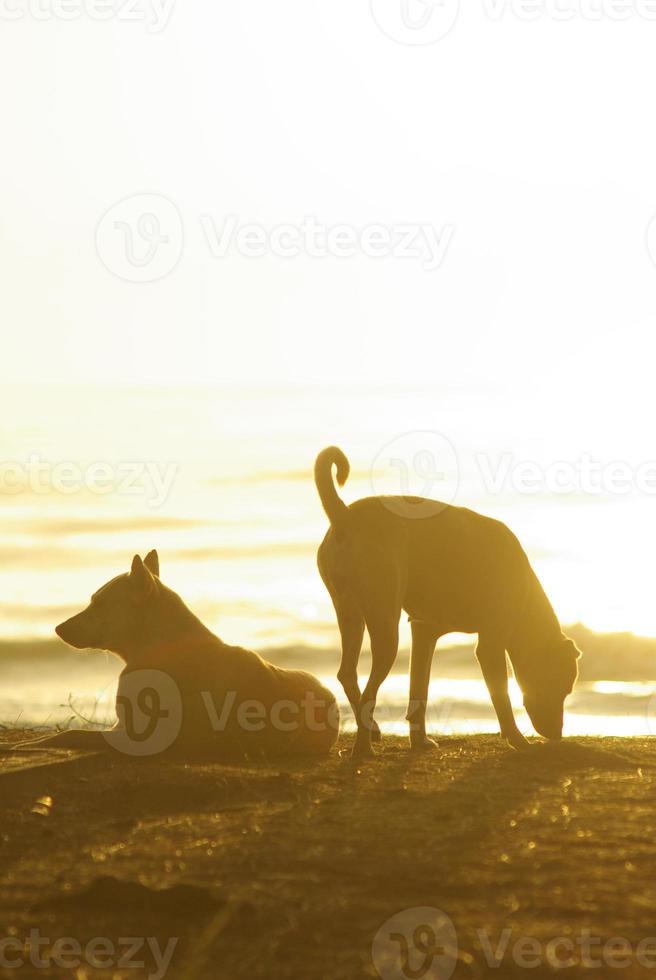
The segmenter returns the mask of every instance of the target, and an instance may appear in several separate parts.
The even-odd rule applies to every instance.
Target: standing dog
[[[120,751],[144,755],[139,743],[154,738],[157,722],[163,721],[161,750],[172,748],[184,754],[269,758],[291,755],[312,756],[326,754],[337,739],[339,718],[335,698],[315,677],[302,671],[281,669],[265,661],[252,651],[225,644],[199,621],[177,594],[160,582],[158,553],[151,551],[144,561],[135,555],[130,572],[113,578],[94,594],[88,607],[55,628],[58,636],[75,648],[105,649],[119,656],[126,665],[120,676],[117,699],[118,726],[112,731],[66,731],[24,745],[102,749],[120,747]],[[135,718],[146,720],[146,732],[136,730]]]
[[[435,746],[426,736],[425,717],[432,658],[438,637],[451,632],[478,633],[477,655],[503,735],[512,747],[521,748],[528,744],[517,728],[508,693],[506,650],[509,654],[528,714],[537,732],[550,740],[561,738],[564,701],[576,681],[578,649],[562,632],[554,612],[518,540],[504,524],[466,509],[435,503],[431,516],[417,519],[417,505],[431,503],[416,497],[366,497],[347,507],[336,492],[331,469],[335,465],[339,486],[345,484],[350,468],[345,454],[334,446],[321,451],[315,463],[315,483],[331,526],[318,550],[318,568],[335,606],[342,642],[342,657],[338,676],[354,712],[358,726],[354,755],[372,755],[371,739],[381,737],[373,716],[378,690],[393,665],[398,652],[398,625],[402,609],[410,616],[412,636],[409,709],[411,747],[419,749]],[[369,632],[372,655],[372,672],[362,695],[358,685],[357,667],[365,625]]]

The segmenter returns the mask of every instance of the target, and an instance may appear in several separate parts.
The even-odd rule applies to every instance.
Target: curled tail
[[[337,469],[336,477],[339,485],[343,486],[347,479],[350,471],[350,465],[346,456],[339,448],[332,446],[321,451],[317,457],[314,469],[315,481],[322,505],[332,525],[337,526],[346,515],[347,507],[337,493],[332,475],[332,468],[334,464]]]

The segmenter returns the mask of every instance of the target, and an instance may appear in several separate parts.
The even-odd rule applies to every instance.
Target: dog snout
[[[69,626],[70,620],[66,620],[59,624],[55,628],[55,632],[58,637],[66,642],[69,642],[70,631]]]
[[[88,631],[84,628],[85,624],[81,617],[81,613],[63,622],[55,627],[55,631],[58,637],[71,646],[78,649],[82,649],[91,646],[90,638],[87,634]]]

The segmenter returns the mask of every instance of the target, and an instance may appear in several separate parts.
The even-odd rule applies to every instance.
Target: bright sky
[[[585,5],[566,23],[546,14],[536,22],[520,18],[508,3],[467,2],[449,35],[429,45],[407,45],[387,37],[375,19],[393,27],[403,0],[310,4],[303,0],[231,4],[175,3],[162,30],[151,33],[143,20],[125,21],[124,0],[116,0],[113,20],[35,18],[36,0],[1,0],[0,75],[3,85],[1,177],[3,193],[1,310],[7,338],[0,369],[5,379],[155,383],[364,379],[411,383],[417,377],[485,387],[503,401],[511,390],[540,391],[545,427],[581,411],[589,424],[612,403],[626,431],[649,410],[645,390],[656,316],[656,270],[646,248],[646,227],[656,211],[656,132],[653,126],[656,24],[635,12],[623,23],[608,15],[594,22]],[[455,229],[439,270],[426,271],[420,258],[250,257],[230,247],[224,258],[213,257],[201,219],[220,233],[229,214],[242,224],[298,226],[307,214],[323,225],[398,227],[415,223]],[[108,271],[94,247],[98,221],[117,202],[137,194],[164,195],[176,208],[185,231],[181,258],[171,274],[154,283],[125,282]],[[410,17],[425,14],[424,4],[411,0]],[[158,4],[135,11],[157,19]]]
[[[655,458],[653,362],[656,294],[656,226],[656,131],[653,124],[656,21],[646,19],[647,0],[545,0],[538,19],[527,18],[519,0],[464,0],[451,31],[427,44],[458,12],[455,0],[429,7],[419,0],[252,1],[232,4],[149,0],[16,0],[0,0],[1,131],[0,314],[6,335],[0,367],[0,408],[12,454],[41,444],[33,433],[47,431],[46,446],[77,460],[92,442],[97,458],[183,458],[188,447],[213,446],[249,403],[247,428],[287,470],[306,469],[320,445],[339,441],[364,470],[385,442],[406,431],[438,428],[455,439],[464,455],[509,451],[522,460],[629,460],[634,467]],[[654,542],[646,535],[653,497],[615,506],[611,523],[589,508],[583,520],[540,522],[523,496],[511,522],[535,549],[554,547],[561,559],[549,582],[565,615],[655,632],[650,585]],[[93,386],[210,386],[230,382],[224,405],[209,397],[207,411],[172,404],[156,438],[118,401]],[[582,576],[565,543],[579,533],[572,550],[595,566],[594,576]],[[293,389],[289,405],[266,399],[266,389]],[[46,381],[67,388],[66,406],[41,388]],[[479,483],[471,479],[461,503],[479,505]],[[227,451],[216,457],[225,472],[237,462]],[[481,509],[494,513],[498,500],[482,497]],[[312,383],[336,394],[316,399]]]

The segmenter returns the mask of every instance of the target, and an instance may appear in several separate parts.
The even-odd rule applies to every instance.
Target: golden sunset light
[[[649,0],[371,0],[360,3],[200,4],[166,0],[0,0],[0,74],[4,84],[0,304],[5,340],[0,364],[0,980],[21,975],[97,980],[404,980],[645,975],[656,966],[652,740],[656,734],[656,456],[653,369],[656,322],[656,139],[651,121],[656,5]]]

